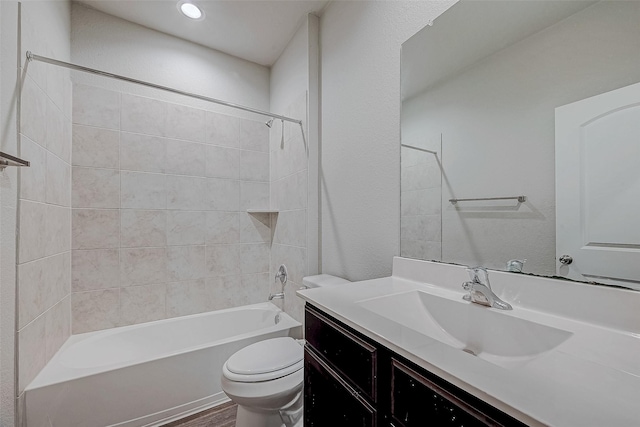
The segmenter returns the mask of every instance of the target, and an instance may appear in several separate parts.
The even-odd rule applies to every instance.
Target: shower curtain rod
[[[95,69],[34,54],[30,51],[26,52],[27,61],[29,62],[34,60],[88,73],[100,75],[106,77],[138,84],[145,86],[170,92],[202,100],[257,114],[298,124],[302,127],[302,121],[288,117],[232,103],[225,101],[196,94],[164,86],[135,79]]]

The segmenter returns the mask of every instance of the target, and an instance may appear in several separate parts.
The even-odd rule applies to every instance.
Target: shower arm
[[[204,96],[140,80],[79,65],[58,60],[34,54],[30,51],[26,51],[27,62],[38,61],[70,69],[93,74],[137,84],[197,99],[249,112],[298,124],[303,131],[302,119],[300,120],[240,105],[217,99]]]

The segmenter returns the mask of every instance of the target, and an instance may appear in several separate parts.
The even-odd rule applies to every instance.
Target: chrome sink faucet
[[[470,292],[463,297],[464,300],[494,308],[505,310],[512,310],[512,306],[510,304],[503,301],[491,290],[487,269],[482,267],[466,268],[471,280],[463,283],[462,288]]]

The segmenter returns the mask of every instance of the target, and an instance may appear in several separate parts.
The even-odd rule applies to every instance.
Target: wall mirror
[[[462,264],[622,286],[640,290],[640,88],[640,2],[614,1],[460,1],[402,45],[401,184],[401,256]]]

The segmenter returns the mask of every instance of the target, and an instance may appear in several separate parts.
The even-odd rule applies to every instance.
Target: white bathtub
[[[269,338],[284,336],[298,337],[301,333],[301,325],[270,302],[241,307],[71,336],[26,390],[22,410],[27,427],[156,426],[229,400],[221,389],[220,378],[223,364],[230,355],[246,345]]]

